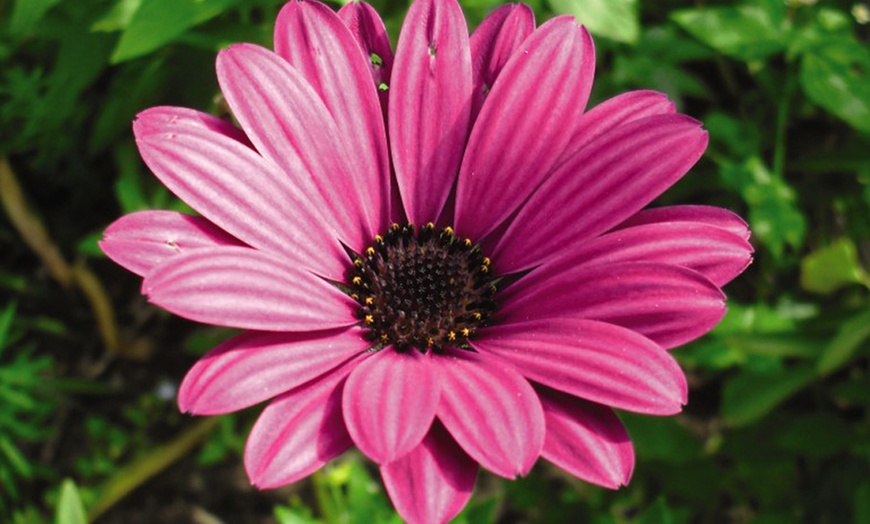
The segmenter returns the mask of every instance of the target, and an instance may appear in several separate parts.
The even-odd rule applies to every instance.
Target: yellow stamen
[[[371,247],[369,247],[368,249],[367,247],[366,254],[370,257],[371,257],[375,255],[375,249]]]
[[[374,321],[374,317],[371,315],[366,315],[364,320],[366,324],[372,324]]]
[[[491,264],[491,259],[488,257],[484,257],[482,262],[484,266],[490,266]]]
[[[454,331],[450,331],[448,334],[448,340],[453,341],[457,340],[456,339],[456,334]]]
[[[362,280],[360,276],[354,276],[352,280],[352,283],[355,285],[360,285],[362,282]]]
[[[374,301],[372,297],[367,297],[365,300],[365,304],[367,305],[371,305],[375,302]]]
[[[470,334],[470,330],[467,328],[463,328],[461,331],[463,336],[467,338]]]
[[[374,239],[376,243],[380,244],[383,243],[383,237],[379,235],[375,235]]]

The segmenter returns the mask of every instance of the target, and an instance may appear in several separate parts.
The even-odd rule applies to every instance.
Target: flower
[[[100,246],[115,262],[144,277],[143,290],[151,302],[190,320],[248,330],[207,353],[185,377],[178,396],[181,410],[200,415],[228,413],[272,399],[251,431],[244,455],[252,483],[266,489],[302,479],[353,445],[378,464],[396,511],[410,522],[441,522],[454,517],[469,500],[479,466],[507,478],[526,474],[540,457],[586,481],[613,488],[628,482],[635,461],[631,443],[613,408],[662,416],[679,412],[687,397],[685,376],[667,350],[707,333],[725,314],[722,286],[745,269],[752,255],[746,223],[729,211],[700,205],[642,209],[683,176],[703,153],[708,134],[659,93],[635,90],[585,111],[594,72],[594,48],[588,32],[567,16],[536,26],[531,9],[522,4],[499,7],[470,36],[456,0],[417,0],[408,12],[394,55],[378,13],[365,3],[349,3],[337,13],[314,1],[291,1],[279,12],[274,52],[246,43],[229,47],[217,56],[217,80],[239,126],[197,111],[171,107],[150,108],[139,115],[133,126],[141,157],[160,180],[202,216],[149,210],[123,217],[108,228]]]

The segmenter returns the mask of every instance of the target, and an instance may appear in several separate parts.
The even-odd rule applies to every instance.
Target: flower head
[[[416,0],[409,11],[394,55],[378,13],[365,3],[350,3],[337,13],[314,1],[292,1],[282,9],[275,28],[275,52],[245,43],[221,51],[216,62],[219,84],[239,126],[193,110],[160,106],[141,113],[133,126],[142,159],[165,185],[201,215],[148,210],[123,217],[107,229],[101,248],[117,263],[144,277],[143,290],[153,303],[191,320],[248,330],[213,349],[186,375],[178,396],[181,410],[196,414],[224,414],[271,399],[249,436],[244,462],[253,484],[269,488],[301,479],[353,445],[379,465],[387,490],[401,516],[412,522],[442,522],[452,517],[468,502],[479,466],[509,479],[527,473],[540,456],[586,481],[612,488],[627,482],[635,461],[630,441],[613,408],[657,415],[675,414],[687,400],[685,376],[667,350],[703,335],[720,320],[725,310],[721,288],[750,263],[747,225],[730,211],[697,205],[642,209],[688,171],[706,149],[707,133],[659,93],[636,90],[585,111],[594,71],[594,49],[588,32],[569,17],[556,18],[536,27],[531,9],[521,4],[497,8],[470,36],[456,0]]]

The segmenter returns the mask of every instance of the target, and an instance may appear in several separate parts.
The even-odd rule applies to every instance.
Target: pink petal
[[[357,250],[362,250],[375,233],[382,203],[359,197],[360,192],[372,189],[359,187],[366,183],[352,166],[346,145],[347,137],[342,136],[338,126],[318,94],[298,71],[272,52],[252,44],[236,44],[221,52],[217,60],[217,74],[222,91],[235,115],[260,153],[283,169],[296,185],[316,200],[316,205],[329,215],[346,244]]]
[[[267,331],[308,331],[346,326],[356,323],[354,318],[355,302],[335,287],[296,264],[289,263],[249,248],[222,247],[192,251],[171,258],[148,274],[143,281],[143,290],[151,302],[180,316],[199,322],[248,329]]]
[[[346,137],[343,141],[353,162],[354,198],[369,201],[369,212],[374,212],[373,222],[377,231],[385,230],[387,224],[383,222],[389,215],[389,180],[390,170],[383,116],[377,95],[377,88],[370,83],[369,57],[362,54],[360,47],[341,19],[327,5],[314,1],[294,1],[286,4],[278,16],[274,35],[276,53],[290,63],[318,93],[335,121],[339,137]]]
[[[389,96],[389,89],[393,64],[393,53],[389,37],[383,22],[376,10],[370,5],[364,2],[354,1],[346,4],[338,10],[338,15],[346,25],[362,50],[365,56],[369,58],[371,75],[378,93],[384,116],[386,119]]]
[[[672,348],[690,341],[706,333],[715,326],[725,313],[724,296],[720,289],[699,273],[681,267],[648,263],[615,263],[606,265],[579,266],[563,272],[551,271],[544,266],[515,283],[501,293],[502,304],[497,312],[503,323],[525,322],[526,320],[564,317],[598,320],[622,326],[640,333],[665,348]]]
[[[582,117],[571,139],[562,156],[563,161],[568,159],[577,153],[597,137],[622,125],[651,116],[670,114],[675,113],[675,105],[669,100],[665,94],[649,90],[638,90],[625,93],[606,100],[593,108]]]
[[[437,219],[455,180],[465,145],[469,124],[472,82],[470,53],[465,18],[456,0],[417,0],[409,8],[398,43],[390,90],[389,124],[390,140],[397,179],[408,220],[421,224]]]
[[[343,400],[343,409],[347,427],[358,448],[373,460],[381,464],[390,462],[404,455],[419,445],[431,426],[440,397],[441,387],[437,368],[433,367],[430,357],[415,350],[404,353],[397,352],[391,347],[387,347],[356,368],[348,378]]]
[[[203,218],[170,211],[141,211],[124,216],[117,220],[107,228],[99,245],[106,255],[121,266],[139,275],[143,276],[154,267],[170,257],[195,249],[230,245],[239,246],[243,244],[207,220]]]
[[[547,428],[542,456],[549,461],[571,474],[585,481],[613,489],[628,484],[634,467],[635,455],[628,433],[616,415],[608,408],[580,400],[558,392],[542,388],[537,390],[543,405]]]
[[[660,115],[633,121],[603,134],[562,165],[529,199],[499,241],[492,256],[500,272],[515,272],[537,265],[562,250],[563,246],[577,243],[610,229],[641,209],[683,176],[700,157],[706,147],[708,138],[698,122],[682,115]]]
[[[679,412],[687,397],[686,380],[678,364],[669,353],[645,337],[629,329],[598,321],[569,318],[551,318],[486,328],[480,332],[480,337],[471,344],[482,353],[495,355],[511,362],[527,379],[603,405],[648,414],[667,415]]]
[[[584,110],[591,88],[594,71],[594,51],[591,38],[585,29],[576,25],[571,17],[561,17],[549,21],[536,30],[512,55],[490,92],[470,135],[457,186],[456,228],[465,236],[479,240],[505,219],[544,179],[559,158]]]
[[[302,385],[306,382],[329,371],[355,355],[363,353],[372,344],[365,340],[361,328],[353,327],[345,330],[311,333],[274,333],[248,332],[224,342],[202,357],[185,376],[178,395],[180,411],[203,415],[228,413],[251,406]]]
[[[477,465],[453,440],[440,424],[435,424],[420,444],[409,453],[395,461],[380,467],[386,489],[399,515],[410,524],[443,523],[455,517],[470,499],[476,478]]]
[[[680,205],[646,209],[640,211],[617,226],[618,229],[648,224],[675,222],[701,223],[728,231],[746,240],[750,238],[750,231],[746,222],[738,215],[728,210],[719,207],[696,205]]]
[[[472,61],[473,87],[472,112],[472,122],[476,119],[485,99],[508,60],[521,44],[535,29],[535,20],[534,13],[530,7],[524,4],[508,4],[497,8],[481,22],[470,37],[470,46]]]
[[[352,442],[345,427],[341,411],[341,400],[345,378],[364,355],[328,374],[281,396],[266,407],[249,434],[244,456],[246,470],[251,483],[260,488],[272,488],[291,483],[308,476],[351,446]]]
[[[600,265],[624,262],[650,262],[674,265],[692,269],[702,274],[717,286],[726,284],[742,272],[750,264],[753,248],[744,238],[724,229],[700,223],[684,222],[654,222],[647,224],[616,230],[577,246],[569,246],[547,266],[551,272],[567,271],[578,265]]]
[[[250,142],[244,132],[230,123],[219,118],[202,112],[187,108],[164,106],[157,106],[149,109],[140,114],[134,124],[134,128],[137,137],[143,137],[155,133],[164,133],[170,129],[191,128],[212,131],[225,136],[250,147]]]
[[[278,254],[331,278],[341,278],[346,268],[346,255],[319,211],[316,192],[305,192],[270,163],[264,160],[248,147],[224,135],[190,124],[189,120],[179,119],[172,123],[162,110],[148,110],[138,115],[134,128],[140,152],[145,162],[166,187],[217,226],[253,247]]]
[[[462,448],[476,461],[493,473],[509,478],[527,474],[536,460],[542,447],[545,429],[542,408],[534,390],[516,369],[502,360],[466,351],[455,350],[432,360],[442,366],[442,395],[437,415]]]

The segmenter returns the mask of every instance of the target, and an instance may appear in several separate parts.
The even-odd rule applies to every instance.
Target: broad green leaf
[[[111,57],[112,63],[119,63],[149,53],[172,41],[189,29],[222,13],[237,3],[237,0],[144,0],[133,16],[123,33]]]
[[[17,0],[13,8],[10,21],[10,29],[13,34],[25,34],[31,31],[33,28],[51,8],[60,2],[60,0]]]
[[[860,131],[870,133],[870,51],[864,45],[852,40],[841,39],[813,49],[804,54],[801,66],[800,79],[804,92],[812,101]]]
[[[867,344],[870,337],[870,308],[842,323],[836,334],[823,350],[817,365],[818,373],[827,374],[835,370],[848,362],[856,352]]]
[[[823,294],[829,294],[846,285],[860,283],[867,285],[870,279],[858,259],[857,250],[853,240],[845,237],[811,253],[804,258],[801,264],[801,287],[808,291]]]
[[[666,499],[662,495],[644,511],[636,521],[636,524],[674,524],[675,521]]]
[[[106,14],[94,23],[91,27],[92,31],[103,32],[112,32],[119,31],[128,27],[135,14],[143,2],[143,0],[118,0]]]
[[[683,464],[699,457],[701,453],[701,446],[699,441],[693,436],[673,418],[651,417],[628,413],[620,413],[619,415],[631,436],[637,455],[649,460],[660,460],[675,464]]]
[[[673,12],[671,17],[678,25],[694,37],[720,52],[739,60],[748,61],[761,60],[784,49],[788,27],[783,16],[783,6],[781,2],[764,1],[733,7],[710,7],[687,9]]]
[[[0,314],[0,354],[7,345],[7,340],[11,330],[12,322],[15,316],[17,305],[15,302],[9,302]]]
[[[33,467],[22,453],[6,435],[0,435],[0,458],[5,458],[4,462],[9,465],[16,475],[25,478],[31,478],[33,475]]]
[[[550,5],[557,13],[573,15],[577,18],[578,22],[585,25],[592,34],[620,42],[636,43],[640,34],[638,0],[549,0]]]
[[[137,154],[134,148],[125,142],[115,149],[115,160],[119,173],[114,188],[116,197],[124,214],[149,208],[148,201],[142,182],[143,176]]]
[[[784,450],[793,452],[807,457],[819,459],[836,454],[846,449],[850,442],[850,426],[840,417],[831,412],[825,411],[819,411],[812,413],[798,415],[790,418],[778,432],[775,438],[778,445]]]
[[[726,383],[723,392],[721,411],[724,419],[731,426],[740,426],[756,421],[764,416],[789,397],[815,380],[818,376],[814,366],[804,366],[764,373],[742,372]]]
[[[61,485],[60,496],[55,515],[55,524],[87,524],[88,522],[86,515],[76,484],[71,479],[65,479]]]

